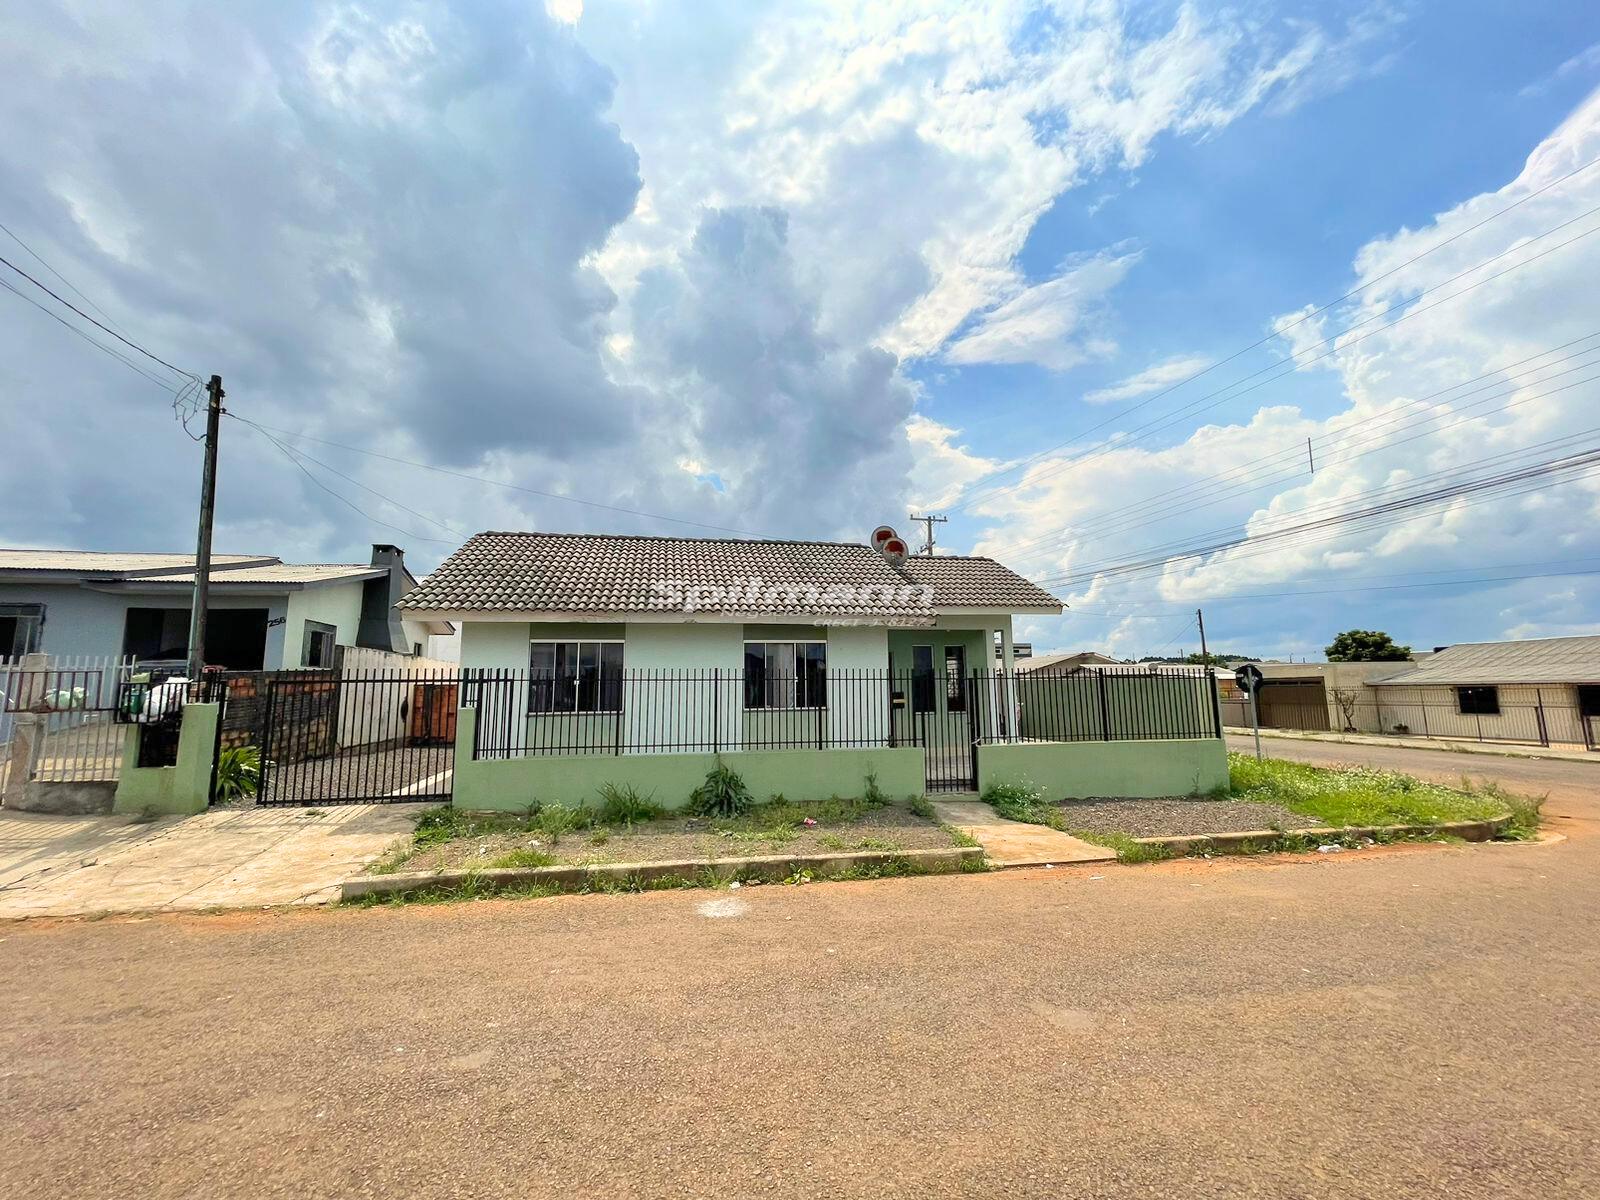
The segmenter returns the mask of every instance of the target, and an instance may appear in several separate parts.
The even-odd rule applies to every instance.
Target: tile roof
[[[1439,651],[1413,668],[1380,680],[1370,681],[1372,686],[1475,685],[1561,683],[1600,683],[1600,636],[1572,636],[1511,641],[1457,644]]]
[[[981,607],[998,613],[1039,607],[1059,611],[1060,601],[989,559],[948,558],[908,561],[902,574],[867,545],[850,543],[502,532],[485,532],[471,538],[397,605],[403,610],[445,612],[553,612],[594,615],[684,612],[691,589],[695,612],[794,616],[895,625],[931,625],[934,613],[922,601],[917,585],[932,586],[934,608]]]

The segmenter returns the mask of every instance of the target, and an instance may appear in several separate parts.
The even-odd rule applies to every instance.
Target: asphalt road
[[[1589,1197],[1600,1193],[1600,810],[1584,764],[1558,764],[1563,840],[1550,845],[1408,846],[1319,856],[1011,872],[983,876],[365,910],[302,911],[0,925],[0,1178],[13,1196],[1041,1196]],[[1542,774],[1552,764],[1473,758],[1473,770]],[[1325,759],[1373,747],[1311,747]]]

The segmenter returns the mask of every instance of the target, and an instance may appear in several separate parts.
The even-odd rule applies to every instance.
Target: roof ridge
[[[578,533],[529,530],[486,530],[473,534],[469,540],[481,537],[501,537],[567,539],[596,539],[601,540],[683,542],[696,544],[715,543],[721,544],[822,546],[869,550],[873,549],[865,542],[837,541],[818,539],[703,537],[684,535],[644,535],[605,533]]]

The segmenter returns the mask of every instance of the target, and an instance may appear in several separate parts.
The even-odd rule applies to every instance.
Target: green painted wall
[[[209,806],[212,760],[215,749],[220,706],[213,704],[187,704],[183,712],[176,766],[149,768],[137,768],[139,725],[129,725],[126,730],[121,773],[113,808],[116,813],[139,813],[147,810],[162,814],[186,815],[203,811]]]
[[[1204,794],[1228,784],[1228,770],[1225,746],[1219,738],[1200,739],[1057,743],[987,744],[978,748],[978,778],[980,791],[996,783],[1035,784],[1051,799],[1099,796],[1142,798]]]
[[[633,787],[667,808],[680,807],[718,761],[711,753],[535,756],[474,761],[471,756],[476,711],[469,708],[459,711],[453,789],[453,806],[466,810],[519,811],[535,800],[576,805],[597,803],[599,786],[606,783]],[[743,751],[725,753],[721,759],[739,773],[758,801],[778,792],[795,799],[835,795],[855,797],[864,793],[866,774],[875,772],[879,788],[897,801],[921,795],[924,785],[923,753],[919,748]]]

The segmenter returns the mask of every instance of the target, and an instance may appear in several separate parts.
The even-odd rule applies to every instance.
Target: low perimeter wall
[[[1050,799],[1098,796],[1140,798],[1204,794],[1228,785],[1229,774],[1225,746],[1220,738],[1201,739],[1001,744],[983,744],[978,747],[978,784],[980,792],[994,784],[1031,784],[1040,787]]]
[[[668,809],[680,808],[719,760],[713,753],[593,755],[536,755],[503,759],[472,759],[476,710],[463,708],[458,715],[452,804],[459,809],[517,811],[536,801],[578,805],[596,805],[601,785],[631,786]],[[724,752],[719,758],[740,775],[757,801],[779,792],[795,800],[830,796],[861,797],[869,773],[875,774],[879,789],[894,800],[914,798],[924,791],[923,750],[915,747],[896,748],[746,751]]]
[[[123,761],[113,809],[117,813],[193,814],[205,811],[209,806],[213,757],[216,745],[220,706],[214,703],[190,703],[183,710],[176,766],[144,768],[137,767],[140,725],[126,726]]]

